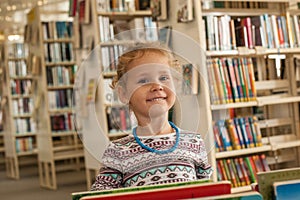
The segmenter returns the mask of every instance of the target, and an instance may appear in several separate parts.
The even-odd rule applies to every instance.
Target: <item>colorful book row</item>
[[[115,132],[131,130],[132,126],[131,120],[130,118],[129,109],[126,107],[108,107],[107,110],[107,115],[108,123],[109,133],[113,133]]]
[[[157,41],[158,37],[157,27],[156,22],[152,21],[152,17],[136,17],[129,21],[123,20],[116,20],[112,22],[110,21],[109,17],[101,16],[98,17],[98,18],[100,37],[100,41],[103,42],[112,41],[116,39],[119,40],[127,40],[150,41]]]
[[[256,100],[257,95],[256,91],[255,84],[254,68],[252,58],[247,58],[212,58],[207,60],[208,71],[209,85],[211,95],[211,100],[212,104],[223,104],[237,102],[243,102]]]
[[[10,81],[11,89],[11,94],[14,95],[28,95],[30,93],[31,87],[31,80],[12,80]]]
[[[50,86],[59,86],[64,85],[68,86],[74,84],[75,76],[75,74],[77,70],[77,66],[75,65],[71,65],[73,66],[64,66],[48,67],[46,71],[47,79],[47,85]]]
[[[214,134],[216,149],[217,152],[236,150],[247,148],[250,148],[262,146],[262,137],[256,116],[250,117],[241,117],[232,119],[220,120],[216,122],[213,126],[213,130]]]
[[[9,58],[24,58],[28,56],[28,48],[26,44],[22,43],[11,43],[13,44],[9,44],[7,48]]]
[[[12,61],[8,61],[8,64],[10,77],[14,77],[18,76],[19,77],[23,77],[29,75],[29,72],[26,64],[26,60],[24,59],[20,60]]]
[[[227,180],[231,181],[232,185],[232,187],[239,187],[249,185],[253,183],[257,182],[257,173],[260,172],[266,171],[270,171],[270,169],[267,163],[266,157],[263,153],[259,155],[254,155],[242,158],[243,157],[236,158],[217,160],[217,178],[219,181],[223,180]]]
[[[242,47],[253,48],[256,46],[261,46],[267,48],[291,48],[300,46],[300,31],[299,15],[275,15],[263,14],[259,16],[238,17],[228,16],[230,15],[216,16],[210,15],[205,17],[206,30],[207,50],[233,50],[238,48],[236,47]]]
[[[125,46],[123,45],[113,45],[111,46],[107,46],[101,47],[102,66],[103,73],[104,72],[111,72],[116,70],[117,61],[119,56],[124,52]]]
[[[51,21],[49,22],[42,22],[43,31],[43,35],[45,40],[50,39],[67,38],[71,38],[73,35],[73,22],[63,21]]]
[[[18,98],[20,99],[15,100],[17,99],[12,100],[12,106],[13,114],[16,115],[29,114],[33,112],[33,100],[30,98]]]
[[[17,135],[18,134],[35,133],[36,131],[36,125],[35,121],[31,118],[18,118],[20,119],[16,119],[14,120],[15,126],[15,130]]]
[[[16,147],[16,151],[17,153],[26,152],[33,151],[33,139],[34,141],[33,137],[27,137],[25,138],[17,138],[15,141]]]
[[[50,118],[51,125],[51,129],[53,132],[62,131],[71,131],[75,130],[74,123],[73,124],[74,119],[74,115],[70,113],[63,113],[65,114],[57,115],[52,115]]]
[[[49,109],[54,109],[67,108],[71,108],[74,104],[75,103],[71,101],[74,101],[73,94],[72,96],[73,90],[71,89],[62,89],[64,90],[48,91],[48,97]]]
[[[73,48],[73,44],[70,42],[55,42],[53,43],[45,43],[44,45],[45,57],[45,61],[48,62],[67,62],[74,61]]]

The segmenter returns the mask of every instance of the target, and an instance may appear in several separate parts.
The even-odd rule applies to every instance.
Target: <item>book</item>
[[[226,119],[226,127],[230,136],[231,141],[233,148],[233,149],[237,150],[241,149],[240,141],[238,135],[238,133],[236,131],[234,121],[231,119]]]
[[[275,200],[285,200],[290,199],[290,200],[294,199],[298,199],[300,196],[300,189],[299,191],[300,185],[300,179],[296,179],[296,180],[283,181],[273,182]]]
[[[245,157],[244,159],[245,165],[249,175],[250,175],[250,179],[251,183],[253,183],[257,182],[256,173],[256,171],[254,167],[253,160],[252,161],[251,157]]]
[[[230,194],[231,190],[230,181],[211,182],[207,180],[197,180],[199,181],[184,182],[178,183],[166,184],[147,186],[133,187],[116,189],[110,190],[94,191],[80,192],[72,193],[72,200],[95,200],[99,199],[114,200],[121,200],[136,199],[142,200],[151,199],[166,199],[171,200],[188,198],[203,197],[214,196],[224,194]]]
[[[78,4],[79,9],[78,14],[78,18],[80,23],[85,24],[89,24],[91,19],[90,20],[91,15],[90,10],[91,9],[90,6],[89,0],[77,0],[79,1]]]
[[[235,167],[237,172],[237,176],[238,176],[240,182],[240,186],[245,186],[246,184],[246,178],[244,177],[242,169],[239,163],[238,158],[234,158],[233,161]]]
[[[215,35],[214,25],[213,27],[212,24],[214,24],[214,17],[213,15],[209,15],[204,17],[205,18],[205,22],[206,38],[206,42],[207,50],[216,50]]]
[[[246,185],[250,185],[251,181],[250,183],[250,178],[247,171],[246,167],[245,162],[244,162],[242,157],[240,157],[239,159],[238,157],[238,162],[242,172]]]
[[[259,172],[257,173],[258,179],[258,184],[259,192],[262,194],[263,198],[263,199],[268,200],[274,199],[273,197],[274,193],[274,189],[273,185],[275,182],[286,181],[295,180],[299,180],[300,178],[300,168],[298,167],[294,168],[292,168],[276,170],[273,170],[265,172]]]
[[[224,92],[222,84],[221,76],[219,72],[218,60],[217,58],[213,58],[212,61],[212,66],[215,79],[218,93],[219,101],[220,99],[220,104],[222,104],[226,103],[225,93]]]
[[[232,97],[234,102],[240,102],[240,98],[238,90],[237,80],[236,79],[236,75],[234,69],[233,62],[231,58],[227,58],[227,65],[226,65],[228,69],[230,84],[232,93]]]
[[[208,85],[210,90],[211,96],[210,94],[212,104],[220,104],[220,101],[218,93],[218,88],[216,80],[214,73],[214,70],[212,65],[212,61],[211,59],[207,59],[206,63],[207,65],[207,71],[209,84]]]
[[[229,134],[226,128],[225,121],[226,120],[219,120],[217,123],[220,135],[222,141],[223,147],[225,151],[229,151],[232,150],[232,142],[231,142]]]
[[[239,193],[227,194],[223,195],[213,196],[202,198],[197,198],[197,200],[215,200],[219,199],[226,200],[263,200],[262,196],[259,192],[255,191],[246,191],[248,192]]]
[[[224,76],[224,80],[227,92],[227,99],[228,103],[233,103],[233,94],[231,84],[229,71],[227,67],[226,59],[222,58],[221,59],[221,65],[223,72]]]

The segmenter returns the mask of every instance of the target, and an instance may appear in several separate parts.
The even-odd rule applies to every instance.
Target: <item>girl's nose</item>
[[[157,83],[153,83],[151,86],[151,91],[162,91],[163,90],[163,86],[162,85]]]

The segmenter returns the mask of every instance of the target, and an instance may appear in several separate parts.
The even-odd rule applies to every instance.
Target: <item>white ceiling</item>
[[[26,15],[28,11],[32,8],[36,6],[41,6],[52,10],[54,5],[63,2],[70,2],[67,0],[0,0],[0,31],[3,32],[22,32],[22,30],[26,23]]]

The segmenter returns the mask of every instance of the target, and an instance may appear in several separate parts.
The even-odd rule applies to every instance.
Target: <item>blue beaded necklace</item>
[[[176,140],[174,146],[172,148],[165,150],[159,150],[153,149],[149,147],[142,143],[140,139],[138,137],[136,133],[136,131],[137,127],[136,126],[133,130],[133,135],[137,143],[143,148],[151,152],[158,154],[164,154],[172,152],[178,147],[179,140],[179,136],[180,136],[178,127],[173,123],[169,121],[169,123],[171,126],[171,127],[175,129],[176,135]]]

